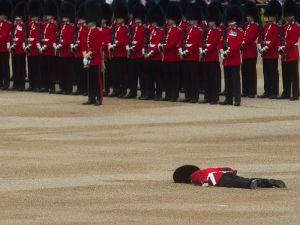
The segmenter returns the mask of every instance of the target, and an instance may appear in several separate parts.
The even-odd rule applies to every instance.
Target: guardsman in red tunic
[[[226,10],[226,20],[228,24],[228,28],[226,30],[226,39],[221,41],[221,58],[223,58],[224,72],[225,80],[226,96],[225,101],[219,103],[222,105],[233,105],[233,96],[235,101],[234,106],[240,106],[241,99],[240,82],[240,67],[242,63],[242,57],[240,48],[241,46],[244,34],[239,26],[242,20],[242,14],[240,8],[235,5],[231,5]],[[226,41],[227,49],[223,49],[223,42]]]
[[[264,94],[256,96],[259,98],[268,98],[275,99],[279,94],[279,80],[278,63],[278,59],[279,55],[278,50],[280,44],[279,29],[277,22],[280,20],[282,12],[281,5],[277,0],[274,0],[269,2],[266,8],[266,15],[268,18],[268,23],[264,25],[263,30],[263,34],[264,42],[261,41],[261,36],[258,40],[258,50],[261,55],[263,59],[263,65],[264,87]]]
[[[163,31],[161,27],[165,23],[163,11],[160,6],[155,4],[150,7],[147,13],[148,22],[151,27],[148,26],[146,32],[146,42],[143,50],[144,56],[146,60],[148,70],[146,80],[146,99],[153,99],[156,101],[162,100],[162,85],[163,75],[161,70],[162,66],[162,55],[157,46],[162,42],[163,36]]]
[[[281,96],[277,99],[288,99],[288,98],[292,101],[299,100],[299,70],[298,66],[299,62],[299,48],[298,44],[300,35],[300,31],[299,26],[295,21],[295,17],[296,17],[298,13],[298,9],[296,3],[292,0],[287,0],[284,4],[284,16],[286,23],[283,27],[284,45],[279,46],[279,53],[281,54],[282,68],[283,92]]]
[[[136,98],[137,94],[137,90],[138,82],[139,81],[141,92],[140,100],[146,100],[145,85],[145,77],[143,73],[144,59],[142,52],[144,46],[145,36],[145,26],[144,26],[146,11],[145,7],[140,3],[136,3],[133,11],[132,18],[135,25],[132,30],[129,44],[126,47],[128,54],[129,58],[128,63],[129,71],[129,87],[130,91],[126,97],[127,98]]]
[[[198,103],[204,103],[217,104],[219,100],[219,92],[218,81],[220,81],[218,78],[219,66],[220,68],[219,59],[219,43],[221,39],[222,33],[221,29],[219,27],[221,20],[221,13],[218,6],[216,4],[218,3],[211,3],[207,8],[207,12],[206,16],[207,24],[208,25],[207,30],[205,27],[205,34],[207,34],[202,37],[206,39],[202,42],[204,43],[200,49],[201,59],[203,63],[203,67],[205,79],[208,82],[205,86],[205,93],[204,100]]]
[[[166,94],[163,100],[166,101],[176,102],[178,100],[179,94],[180,64],[180,58],[178,50],[180,42],[181,36],[181,30],[177,26],[180,22],[182,17],[180,9],[176,2],[170,2],[166,16],[166,18],[170,26],[167,30],[165,39],[165,43],[159,44],[158,47],[163,54],[163,59],[162,57],[163,65],[163,69],[165,78],[164,79],[166,90]]]
[[[88,95],[87,84],[87,68],[83,68],[83,51],[87,51],[87,37],[89,28],[88,27],[86,23],[84,12],[84,3],[82,3],[77,9],[77,18],[78,20],[76,24],[77,26],[77,36],[76,40],[74,39],[75,43],[71,44],[71,49],[74,54],[75,58],[74,59],[74,71],[77,88],[76,92],[71,93],[74,95],[84,95],[84,96]]]
[[[103,94],[104,96],[108,96],[110,89],[112,86],[111,66],[111,62],[110,53],[108,49],[108,45],[111,41],[112,31],[111,29],[112,15],[113,14],[112,9],[109,4],[105,3],[101,5],[101,12],[102,18],[101,23],[102,27],[102,36],[103,36],[101,49],[103,53],[105,66],[104,79],[103,77],[104,83],[104,88],[105,90]]]
[[[26,67],[26,55],[23,47],[25,43],[25,23],[24,25],[25,13],[26,3],[22,2],[21,2],[16,5],[14,12],[15,20],[15,24],[13,34],[11,34],[11,41],[8,49],[12,54],[12,58],[13,80],[13,86],[8,90],[14,90],[23,91],[25,87]]]
[[[28,23],[28,30],[29,34],[28,39],[28,44],[24,49],[27,54],[28,68],[29,87],[25,90],[28,91],[37,91],[41,86],[41,78],[40,63],[41,59],[39,51],[36,44],[40,43],[39,20],[39,19],[41,12],[41,8],[40,1],[38,0],[31,0],[29,3],[29,15],[31,19],[31,23]]]
[[[63,2],[61,6],[61,11],[62,23],[60,29],[60,36],[59,43],[54,43],[53,46],[56,52],[58,52],[59,59],[60,79],[60,90],[56,93],[62,93],[68,95],[72,93],[73,85],[72,86],[73,78],[73,62],[74,62],[73,58],[74,56],[71,50],[71,45],[74,41],[74,25],[70,22],[74,20],[75,14],[75,8],[73,4],[69,2]]]
[[[87,39],[87,51],[83,52],[84,57],[83,61],[83,65],[88,68],[88,101],[82,104],[87,105],[95,104],[93,105],[97,106],[102,105],[103,99],[103,93],[101,75],[101,65],[102,61],[101,52],[101,47],[103,39],[102,40],[101,29],[96,25],[100,23],[100,18],[99,16],[100,6],[97,1],[87,1],[85,4],[85,10],[86,20],[88,24],[89,28]]]
[[[54,20],[55,15],[56,17],[57,10],[56,5],[53,0],[46,0],[44,8],[45,12],[46,20],[42,27],[43,33],[43,37],[41,43],[37,45],[40,53],[43,55],[41,61],[42,83],[42,87],[39,92],[45,92],[54,93],[55,89],[56,65],[56,59],[54,53],[53,43],[55,43],[57,38],[57,26]]]
[[[7,0],[1,0],[0,3],[0,87],[2,90],[6,90],[9,88],[10,80],[10,76],[9,57],[9,53],[7,47],[7,43],[11,42],[10,41],[10,38],[11,24],[8,20],[11,16],[11,11],[12,6],[10,2]]]
[[[114,15],[117,21],[117,23],[115,26],[112,39],[108,46],[110,52],[112,57],[111,65],[112,69],[111,70],[113,82],[113,92],[107,96],[114,97],[118,96],[120,98],[124,98],[127,94],[128,81],[127,56],[127,52],[126,47],[129,43],[128,28],[126,24],[128,23],[128,10],[126,4],[121,2],[117,4],[114,13]]]
[[[202,31],[198,26],[199,23],[201,23],[202,19],[201,7],[196,3],[192,3],[187,8],[186,15],[189,25],[186,29],[186,34],[182,36],[181,42],[179,45],[179,53],[184,64],[183,71],[184,71],[183,75],[184,79],[183,78],[184,83],[185,99],[181,100],[181,102],[197,103],[199,98],[199,86],[200,82],[199,71],[199,63],[200,57],[199,52],[199,48],[202,48]]]
[[[246,10],[246,22],[244,26],[244,36],[243,41],[241,46],[242,52],[243,61],[242,68],[242,96],[245,97],[254,98],[257,93],[257,72],[256,68],[257,58],[257,39],[259,35],[259,27],[257,23],[259,15],[258,14],[258,10],[255,3],[248,1],[245,6]]]

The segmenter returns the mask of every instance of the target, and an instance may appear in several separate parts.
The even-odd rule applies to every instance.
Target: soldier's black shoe
[[[219,103],[216,101],[211,101],[209,104],[214,105]]]
[[[65,91],[64,90],[63,95],[71,95],[71,92],[67,91]]]
[[[292,97],[291,96],[290,101],[294,101],[299,100],[299,97]]]
[[[118,96],[117,93],[113,92],[110,94],[108,94],[108,97],[117,97]]]
[[[120,94],[119,93],[118,98],[125,98],[126,95],[124,94]]]
[[[9,87],[7,86],[3,86],[2,85],[1,90],[8,90]]]
[[[55,94],[55,90],[53,89],[49,89],[49,94]]]
[[[268,98],[270,96],[265,93],[261,94],[263,95],[258,95],[257,98]]]
[[[91,105],[97,103],[94,101],[87,100],[89,101],[82,103],[82,105]]]
[[[271,99],[275,99],[279,96],[275,95],[271,95],[267,98]]]
[[[10,91],[14,91],[18,89],[18,88],[14,86],[10,88],[7,89]]]
[[[161,100],[163,101],[171,101],[169,100],[171,99],[166,97]]]
[[[260,187],[260,185],[261,181],[258,179],[253,179],[250,184],[249,187],[251,189],[258,189],[256,188]]]
[[[191,101],[191,99],[187,98],[183,99],[180,99],[180,102],[186,103]]]
[[[284,182],[280,180],[268,179],[268,183],[273,186],[279,188],[285,188],[286,186]]]
[[[240,102],[236,102],[235,101],[234,106],[240,106]]]
[[[198,100],[194,99],[190,100],[189,102],[193,104],[198,102]]]
[[[248,95],[248,98],[255,98],[255,95]]]
[[[203,99],[205,100],[201,100],[200,99],[199,104],[204,104],[209,103],[211,102],[207,99]]]
[[[72,92],[72,95],[79,95],[83,94],[83,92],[78,90],[76,92]]]
[[[98,106],[102,105],[102,101],[101,103],[99,100],[95,100],[97,101],[93,104],[96,106]]]
[[[222,92],[220,92],[219,95],[221,96],[225,96],[226,94],[226,92],[224,91]]]
[[[155,96],[154,99],[154,101],[161,101],[163,99],[161,97],[157,96]]]
[[[107,97],[108,96],[108,92],[103,92],[103,97]]]
[[[17,90],[21,92],[25,91],[24,90],[24,88],[18,88]]]
[[[247,97],[249,95],[247,94],[243,94],[245,93],[241,94],[241,97]]]
[[[35,88],[34,90],[33,88],[33,92],[40,92],[40,89],[39,88]]]
[[[134,95],[129,94],[124,97],[127,99],[136,99],[136,96]]]
[[[281,100],[282,99],[289,99],[291,97],[284,95],[280,95],[282,96],[279,96],[276,98]]]
[[[171,97],[170,102],[177,102],[177,98],[172,98]]]
[[[233,105],[233,102],[230,102],[226,100],[222,102],[219,102],[220,105]]]
[[[39,89],[39,92],[43,93],[44,92],[48,92],[48,89],[44,88],[40,88],[42,89]]]
[[[29,92],[35,90],[31,87],[27,87],[29,88],[25,89],[26,92]]]
[[[88,96],[88,92],[83,92],[82,96],[83,95],[84,96]]]
[[[57,91],[56,90],[55,94],[61,94],[65,93],[61,90]]]

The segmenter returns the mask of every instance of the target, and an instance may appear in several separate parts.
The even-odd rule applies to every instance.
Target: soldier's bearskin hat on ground
[[[212,3],[208,5],[206,12],[206,21],[209,22],[215,22],[216,24],[217,27],[221,22],[222,15],[221,14],[220,7],[222,7],[220,3],[218,2],[212,2]]]
[[[96,2],[98,1],[92,0],[87,0],[89,1],[85,2],[84,8],[85,14],[85,18],[87,22],[87,23],[92,22],[96,22],[97,25],[101,24],[100,23],[100,5]]]
[[[187,14],[187,9],[188,5],[192,2],[189,0],[180,0],[180,5],[179,3],[181,10],[182,14],[185,18]]]
[[[283,11],[284,17],[288,17],[293,16],[297,17],[298,15],[298,8],[294,0],[286,0],[284,3],[283,7]]]
[[[0,0],[0,15],[5,15],[9,18],[11,17],[12,7],[12,5],[10,1],[8,0]]]
[[[113,13],[112,9],[110,5],[106,3],[105,3],[101,5],[100,8],[100,13],[102,17],[100,18],[107,20],[107,25],[109,25],[110,24],[112,19]]]
[[[159,5],[163,10],[165,14],[166,14],[168,7],[168,6],[170,3],[170,1],[168,0],[160,0],[158,4],[159,4]]]
[[[175,183],[191,183],[191,181],[190,176],[195,172],[201,169],[196,166],[192,165],[185,165],[178,168],[177,168],[173,174],[173,179]]]
[[[137,3],[134,8],[133,11],[133,15],[132,19],[136,19],[137,18],[142,20],[144,24],[145,20],[146,14],[146,8],[141,3]]]
[[[198,20],[196,21],[201,22],[203,19],[202,11],[201,6],[196,3],[191,3],[193,4],[189,4],[186,11],[186,16],[187,20]]]
[[[17,3],[17,4],[14,10],[14,17],[19,17],[23,18],[23,21],[28,15],[27,16],[28,11],[27,4],[25,1],[24,1]]]
[[[197,0],[194,2],[201,6],[202,14],[204,17],[205,15],[206,10],[207,6],[207,3],[203,0]]]
[[[53,16],[57,16],[57,6],[54,0],[46,0],[44,8],[44,15],[48,16],[49,15]]]
[[[278,21],[282,16],[282,8],[280,3],[276,0],[271,0],[268,4],[266,8],[266,16],[269,17],[276,17]]]
[[[239,7],[235,5],[231,5],[233,6],[228,6],[225,13],[226,13],[226,19],[227,23],[230,22],[235,21],[237,24],[238,27],[242,22],[242,13],[240,7]]]
[[[128,17],[128,9],[126,4],[122,2],[119,2],[116,6],[115,11],[114,9],[114,14],[115,18],[123,18],[125,21],[125,23],[128,23],[129,18]]]
[[[29,5],[28,3],[29,12],[29,16],[32,17],[40,17],[42,16],[41,1],[39,0],[30,0]]]
[[[70,19],[70,20],[74,20],[75,16],[75,5],[70,2],[66,1],[64,1],[61,6],[61,17],[66,17]]]
[[[130,14],[133,14],[134,8],[136,4],[140,4],[140,1],[138,0],[128,0],[128,10]]]
[[[248,1],[245,5],[245,16],[251,16],[253,17],[255,22],[258,22],[258,9],[255,3],[251,1]]]
[[[169,19],[173,20],[177,23],[175,24],[179,24],[181,22],[182,16],[180,8],[177,2],[170,2],[170,4],[169,4],[166,16],[167,19]]]
[[[152,5],[149,9],[147,13],[147,22],[151,24],[153,22],[159,23],[157,24],[160,26],[162,26],[165,22],[165,18],[164,13],[162,9],[159,5],[155,4],[153,5]]]

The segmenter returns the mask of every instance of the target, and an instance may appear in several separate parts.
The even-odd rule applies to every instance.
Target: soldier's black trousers
[[[9,53],[7,52],[1,52],[0,55],[0,87],[4,86],[5,87],[9,87],[10,79],[10,75],[9,58]]]
[[[113,92],[117,94],[117,95],[121,94],[124,95],[127,93],[128,83],[128,71],[127,58],[112,58],[111,63],[111,67],[113,86]]]
[[[236,66],[224,66],[225,84],[226,100],[229,102],[233,102],[233,96],[236,103],[241,101],[241,93],[240,88],[241,90],[240,83],[240,66],[238,65]]]
[[[200,86],[199,62],[197,61],[183,61],[183,79],[185,94],[185,98],[187,99],[198,100],[199,98],[199,84]]]
[[[29,86],[33,88],[33,89],[40,88],[41,88],[41,77],[40,68],[41,60],[41,56],[37,55],[35,56],[29,56],[27,57],[28,63],[28,72]]]
[[[13,54],[12,57],[13,78],[14,83],[13,86],[17,88],[25,88],[26,67],[26,55],[24,54]]]
[[[105,84],[104,87],[105,85],[105,92],[108,93],[110,92],[110,88],[111,88],[113,83],[112,81],[111,66],[111,59],[106,59],[105,64],[104,80]]]
[[[278,96],[279,94],[279,81],[278,62],[278,58],[274,59],[263,59],[263,66],[264,84],[264,93],[268,96]]]
[[[58,67],[56,59],[57,58],[53,55],[44,55],[42,56],[41,57],[41,66],[42,88],[50,89],[54,90],[55,88],[55,82],[57,75],[58,70],[57,66]]]
[[[243,61],[242,68],[242,90],[243,94],[247,95],[256,95],[257,93],[257,72],[256,68],[257,58],[252,58],[248,59],[244,59]]]
[[[218,82],[220,82],[220,80],[218,77],[219,62],[215,61],[217,62],[205,62],[204,65],[204,72],[206,77],[207,82],[205,92],[205,99],[209,100],[210,102],[213,101],[218,101],[219,99],[219,86]]]
[[[60,57],[59,59],[59,63],[60,73],[59,71],[60,77],[60,89],[64,91],[69,93],[72,92],[73,87],[72,82],[73,84],[73,65],[74,61],[73,57]]]
[[[164,74],[164,81],[166,89],[166,96],[164,96],[168,99],[178,99],[179,95],[179,88],[180,70],[179,71],[180,64],[177,62],[163,62]]]
[[[147,67],[146,88],[146,95],[150,97],[152,97],[156,96],[161,98],[162,96],[162,85],[163,79],[162,74],[163,76],[162,69],[162,65],[163,65],[161,61],[154,61],[148,60],[150,61],[146,61]]]
[[[128,82],[130,90],[129,94],[132,96],[137,96],[137,92],[138,80],[139,82],[140,89],[141,91],[141,95],[145,95],[145,74],[143,73],[144,63],[144,59],[142,58],[138,59],[129,59],[128,62]]]
[[[216,67],[217,71],[217,90],[219,94],[221,91],[221,81],[222,83],[221,68],[219,60],[217,63],[217,69]]]
[[[74,68],[75,82],[77,86],[77,91],[82,92],[87,92],[87,69],[83,67],[83,59],[81,58],[75,58],[74,61]]]
[[[96,99],[102,102],[103,93],[101,79],[100,72],[101,74],[100,67],[101,66],[90,66],[90,68],[88,70],[88,97],[89,101],[94,102],[95,102]]]
[[[288,97],[290,97],[291,95],[291,88],[292,90],[292,96],[294,97],[299,97],[299,77],[298,64],[298,60],[295,61],[283,62],[282,63],[282,75],[283,87],[283,91],[282,95]]]

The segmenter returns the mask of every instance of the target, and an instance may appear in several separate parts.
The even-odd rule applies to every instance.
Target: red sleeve
[[[206,47],[207,51],[206,53],[207,55],[211,54],[211,53],[215,48],[216,45],[218,49],[220,42],[221,44],[221,32],[217,31],[215,31],[215,34],[214,32],[213,37],[210,42],[208,46],[207,44],[207,49]]]
[[[270,39],[267,41],[270,41],[268,45],[267,43],[266,46],[270,49],[271,49],[275,48],[279,46],[279,41],[278,43],[279,37],[279,27],[277,26],[275,26],[269,31],[270,35],[269,33]]]
[[[61,43],[60,42],[61,46],[61,49],[68,48],[69,48],[71,43],[73,43],[74,37],[74,28],[73,26],[69,24],[66,29],[65,34]]]
[[[31,41],[29,41],[29,44],[32,46],[30,47],[37,45],[35,44],[40,43],[40,37],[39,33],[38,26],[37,24],[34,24],[35,32],[32,33],[32,37],[30,37],[34,39]]]
[[[102,41],[102,37],[101,32],[97,29],[99,28],[93,28],[96,29],[93,33],[93,34],[92,38],[90,38],[90,42],[89,44],[91,53],[92,51],[91,58],[92,60],[96,55],[100,54],[101,45]]]
[[[186,48],[187,50],[187,55],[189,55],[193,50],[197,49],[197,52],[199,48],[201,48],[203,43],[201,42],[203,42],[202,39],[201,31],[198,29],[194,32],[196,32],[196,34],[193,39],[191,44],[192,45]]]
[[[16,32],[17,35],[18,36],[14,37],[18,39],[13,43],[15,44],[15,48],[19,48],[25,41],[25,35],[24,24],[22,24],[21,27],[22,27],[22,31],[20,31]],[[18,26],[16,26],[15,28],[16,30]]]
[[[7,39],[9,35],[10,31],[10,26],[11,28],[10,24],[7,24],[7,26],[5,26],[5,29],[2,29],[0,35],[0,44],[5,44],[6,46]]]
[[[286,40],[285,45],[283,50],[286,52],[288,52],[291,47],[295,46],[295,45],[299,40],[299,29],[296,25],[291,28],[293,29],[290,36],[289,34]]]
[[[108,51],[108,44],[110,43],[111,39],[111,30],[109,29],[107,29],[106,32],[102,32],[102,39],[103,37],[101,49],[104,51]]]
[[[141,50],[144,46],[144,35],[145,31],[144,26],[139,26],[138,28],[137,35],[135,41],[138,43],[134,44],[133,49],[134,52],[137,52]]]
[[[240,51],[240,47],[243,39],[243,34],[245,34],[241,31],[238,31],[238,33],[237,40],[231,45],[227,55],[229,56],[227,57],[233,56],[231,55],[235,54],[236,51]]]
[[[157,36],[158,36],[154,47],[150,47],[149,50],[150,53],[151,51],[153,56],[157,54],[158,53],[160,53],[158,47],[157,48],[158,44],[160,44],[163,38],[163,31],[159,29],[157,29],[156,32],[157,32]]]
[[[165,45],[163,45],[163,48],[165,51],[169,49],[169,48],[173,48],[177,46],[177,45],[180,41],[180,33],[181,33],[177,28],[173,28],[170,32],[168,36],[168,40],[167,40]]]
[[[49,31],[49,36],[47,41],[45,41],[44,45],[45,45],[50,48],[52,47],[52,44],[56,42],[57,37],[56,28],[57,30],[57,25],[53,23],[48,26],[51,26],[47,29],[49,29],[48,33]]]
[[[256,25],[251,27],[253,28],[248,32],[244,32],[243,44],[242,44],[245,49],[247,46],[247,45],[251,44],[257,39],[259,34],[259,30],[258,25],[254,24]]]
[[[127,45],[128,45],[129,40],[128,33],[128,28],[126,26],[122,26],[120,29],[118,36],[117,43],[116,41],[114,49],[116,50],[121,47],[123,47]]]

